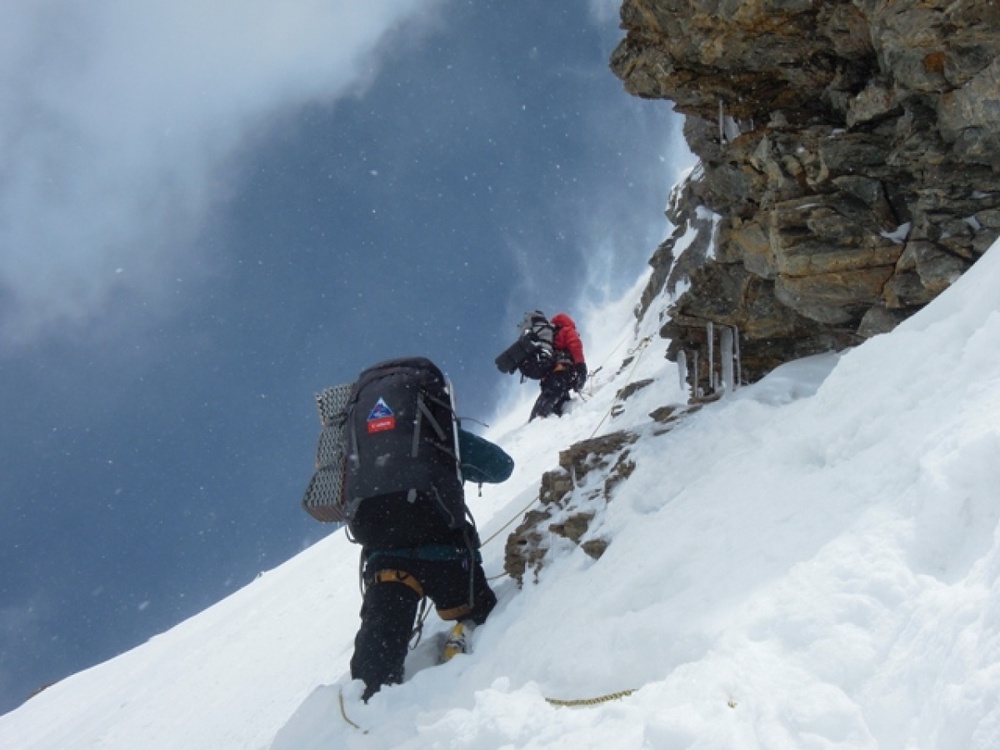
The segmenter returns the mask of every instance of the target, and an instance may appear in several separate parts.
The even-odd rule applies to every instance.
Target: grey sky
[[[3,333],[8,340],[25,341],[58,326],[75,326],[95,321],[117,289],[169,304],[171,276],[191,270],[190,245],[215,210],[229,198],[234,155],[251,147],[277,123],[292,117],[304,105],[360,93],[377,72],[380,48],[417,44],[428,28],[438,24],[441,2],[385,0],[361,4],[348,2],[164,2],[152,4],[105,0],[86,3],[30,1],[5,6],[0,144],[3,159],[0,277],[3,281]]]

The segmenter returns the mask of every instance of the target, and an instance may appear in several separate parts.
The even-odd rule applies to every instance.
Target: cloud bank
[[[96,0],[83,4],[62,0],[20,0],[7,6],[0,36],[0,221],[0,336],[6,345],[28,343],[55,330],[99,322],[110,300],[123,293],[156,305],[165,301],[178,275],[197,273],[201,262],[192,248],[214,205],[228,197],[232,155],[307,103],[328,103],[360,91],[377,71],[379,57],[434,24],[440,0],[283,0],[156,1]]]

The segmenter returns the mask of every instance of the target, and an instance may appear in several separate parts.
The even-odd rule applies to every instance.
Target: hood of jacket
[[[550,322],[557,327],[566,327],[576,329],[575,323],[566,313],[558,313],[552,317]]]

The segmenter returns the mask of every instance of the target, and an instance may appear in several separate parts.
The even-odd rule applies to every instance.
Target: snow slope
[[[475,653],[430,668],[433,635],[444,627],[432,614],[404,685],[385,689],[365,706],[346,673],[358,612],[357,551],[337,532],[218,604],[128,653],[57,683],[0,720],[0,747],[29,749],[238,748],[842,748],[994,750],[1000,746],[1000,459],[1000,251],[995,248],[940,298],[899,328],[841,356],[825,355],[786,365],[764,380],[690,414],[664,435],[647,415],[656,407],[685,400],[652,319],[633,332],[630,314],[636,294],[588,315],[582,326],[592,369],[601,366],[590,394],[566,418],[524,424],[535,387],[526,384],[488,434],[518,460],[512,480],[469,497],[485,540],[516,519],[537,495],[540,474],[556,466],[558,450],[596,434],[627,428],[643,435],[631,452],[638,466],[594,524],[613,541],[598,562],[568,544],[557,545],[537,584],[495,580],[501,605],[476,635]],[[643,377],[657,380],[626,401],[624,414],[609,415],[619,387]],[[487,574],[500,575],[507,528],[484,546]],[[626,697],[579,707],[556,706],[545,699],[592,699],[627,690]]]

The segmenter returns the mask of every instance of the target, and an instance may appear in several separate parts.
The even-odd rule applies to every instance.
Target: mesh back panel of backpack
[[[347,452],[346,410],[353,384],[343,384],[326,389],[316,397],[318,411],[323,425],[318,442],[316,457],[316,470],[305,493],[302,503],[307,512],[320,521],[344,522],[342,502],[344,468]]]

